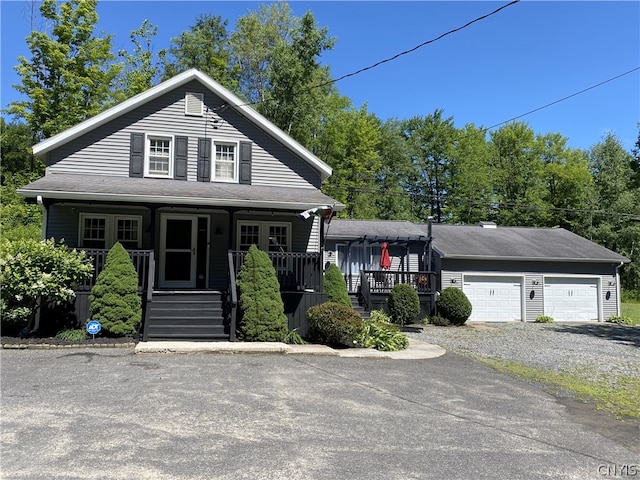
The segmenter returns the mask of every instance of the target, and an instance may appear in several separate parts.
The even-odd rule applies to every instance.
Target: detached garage
[[[494,322],[517,321],[534,321],[538,315],[550,315],[555,321],[572,322],[604,321],[613,315],[620,314],[619,268],[630,260],[586,239],[561,228],[502,227],[490,222],[482,222],[476,226],[434,224],[432,228],[431,269],[438,273],[439,290],[449,287],[462,288],[471,302],[473,310],[469,321]]]

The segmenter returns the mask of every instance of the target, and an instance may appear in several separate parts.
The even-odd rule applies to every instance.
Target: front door
[[[159,287],[164,288],[195,288],[197,280],[198,256],[198,247],[203,247],[202,242],[198,243],[198,217],[189,215],[168,214],[161,217],[161,235],[159,273]],[[201,257],[206,252],[200,252]]]

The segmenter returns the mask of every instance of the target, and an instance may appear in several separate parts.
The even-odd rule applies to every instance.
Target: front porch
[[[159,272],[156,266],[156,256],[153,250],[127,250],[138,275],[138,291],[143,301],[143,318],[138,335],[141,340],[216,340],[235,341],[238,313],[238,297],[236,278],[246,256],[246,251],[227,251],[226,288],[159,288],[158,283]],[[311,306],[325,301],[326,297],[322,292],[322,255],[318,253],[284,252],[267,252],[273,263],[281,288],[281,292],[290,329],[297,328],[301,334],[306,334],[306,310]],[[105,264],[108,249],[84,249],[95,268],[92,278],[76,288],[75,315],[81,325],[90,318],[89,294]]]

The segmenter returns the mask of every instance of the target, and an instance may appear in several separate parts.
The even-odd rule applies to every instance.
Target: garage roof
[[[458,259],[542,261],[617,263],[630,263],[629,259],[585,238],[561,228],[509,227],[497,227],[493,224],[477,225],[458,225],[432,224],[432,230],[434,251],[443,258]],[[426,224],[423,231],[427,232]]]

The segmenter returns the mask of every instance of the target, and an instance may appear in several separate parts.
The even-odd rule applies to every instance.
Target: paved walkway
[[[231,353],[235,354],[244,353],[273,353],[293,355],[303,355],[335,356],[350,358],[416,359],[426,359],[439,357],[445,354],[446,350],[439,346],[412,339],[410,339],[408,348],[402,351],[388,352],[365,348],[354,348],[336,349],[323,345],[312,344],[296,345],[274,342],[199,342],[177,341],[162,341],[140,342],[135,347],[135,354],[154,353]]]

